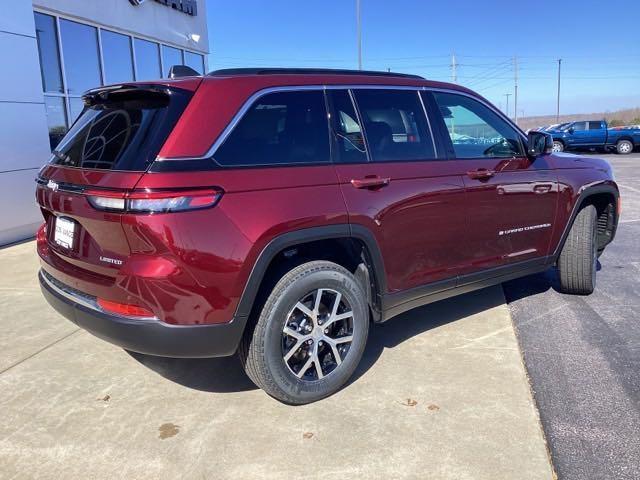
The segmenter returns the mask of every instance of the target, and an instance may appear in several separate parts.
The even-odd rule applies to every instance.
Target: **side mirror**
[[[553,138],[550,134],[543,132],[535,131],[531,131],[528,135],[528,155],[533,158],[537,157],[544,154],[548,154],[552,153],[553,149]]]
[[[568,133],[573,134],[575,131],[576,130],[572,127],[570,127],[567,131]]]

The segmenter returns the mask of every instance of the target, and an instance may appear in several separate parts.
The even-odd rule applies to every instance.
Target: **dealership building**
[[[0,201],[0,246],[33,236],[42,220],[34,199],[35,178],[39,169],[51,157],[51,152],[83,108],[81,97],[84,91],[97,86],[136,80],[141,81],[167,77],[171,65],[184,64],[202,73],[207,70],[208,36],[206,21],[205,0],[32,0],[5,0],[0,17],[0,63],[2,67],[0,78]]]

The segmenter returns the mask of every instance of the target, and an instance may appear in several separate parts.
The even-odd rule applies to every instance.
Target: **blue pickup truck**
[[[553,151],[560,152],[567,150],[590,149],[594,148],[601,149],[605,151],[614,150],[620,154],[628,154],[632,152],[636,146],[640,146],[640,128],[634,127],[609,129],[606,120],[591,120],[587,121],[577,121],[568,123],[559,128],[545,131],[553,136]]]

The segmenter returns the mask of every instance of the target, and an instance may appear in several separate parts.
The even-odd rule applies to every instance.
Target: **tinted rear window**
[[[181,90],[132,88],[110,93],[107,98],[94,105],[85,107],[82,113],[54,151],[51,163],[66,166],[89,169],[132,171],[144,171],[155,158],[192,94]]]
[[[220,164],[227,166],[326,163],[330,161],[329,135],[326,109],[323,91],[297,91],[272,93],[260,97],[249,109],[214,155],[214,160]]]

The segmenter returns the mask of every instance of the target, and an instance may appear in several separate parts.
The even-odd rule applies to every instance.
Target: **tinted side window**
[[[572,127],[574,131],[582,131],[586,130],[586,122],[576,122],[572,124],[571,125],[571,129]]]
[[[366,152],[364,138],[352,100],[347,90],[330,90],[328,93],[332,111],[331,124],[335,148],[334,149],[335,157],[336,161],[346,163],[356,163],[367,162]]]
[[[408,90],[365,89],[354,92],[363,123],[372,161],[402,161],[435,158],[435,152],[427,121],[417,91]]]
[[[478,101],[463,95],[433,92],[445,123],[457,158],[512,157],[522,155],[520,135],[509,124],[490,109]]]
[[[590,122],[589,123],[589,130],[597,130],[602,129],[604,128],[601,121],[592,121]]]
[[[259,98],[249,109],[214,155],[214,160],[220,164],[227,166],[321,163],[330,161],[329,135],[327,118],[323,91],[296,91],[271,93]]]

